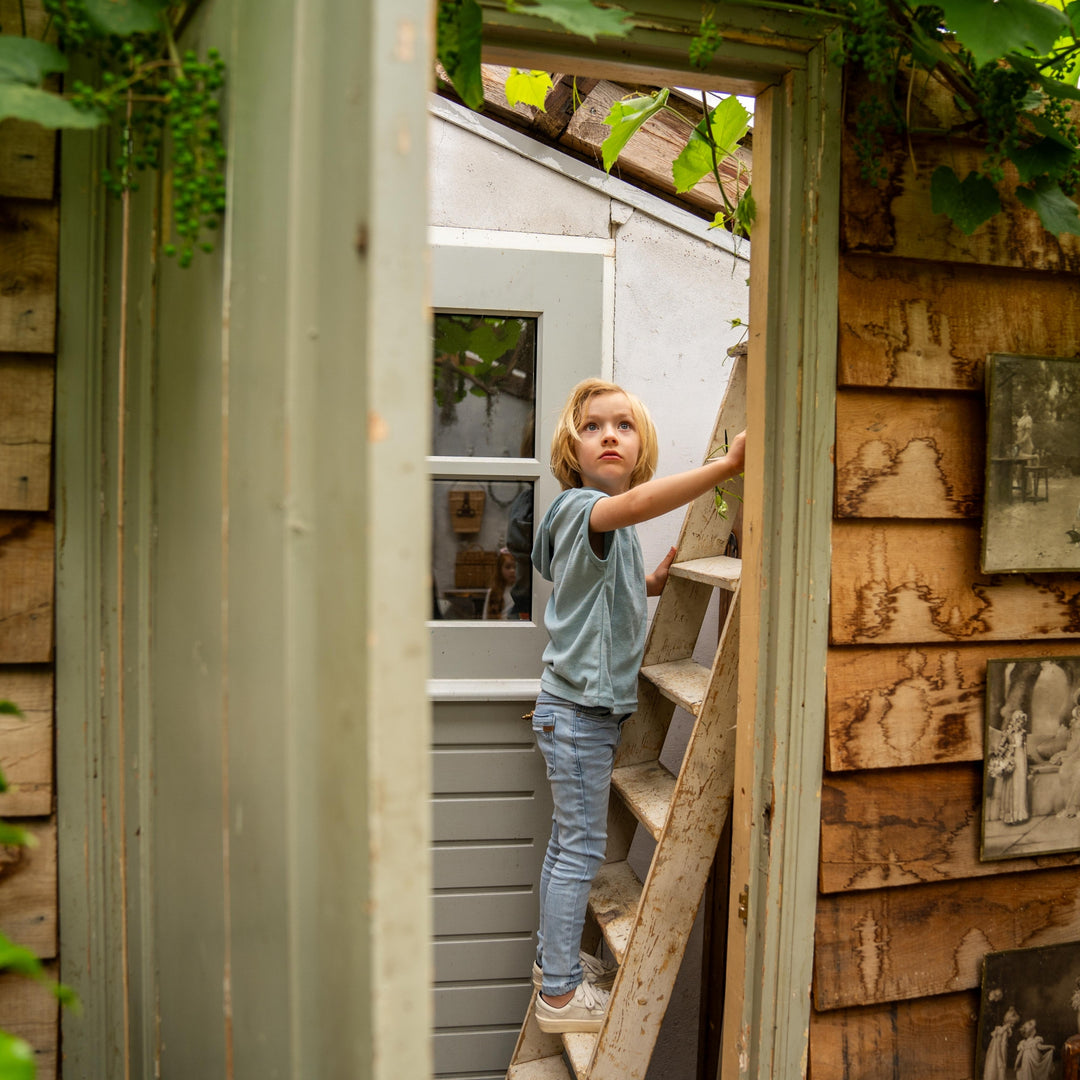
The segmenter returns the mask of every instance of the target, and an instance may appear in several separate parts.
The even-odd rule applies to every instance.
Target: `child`
[[[507,619],[514,605],[511,592],[517,578],[516,560],[513,554],[505,547],[499,550],[488,583],[488,598],[484,618],[498,620]]]
[[[688,503],[743,470],[745,433],[737,435],[725,456],[687,472],[653,481],[658,449],[656,433],[646,408],[637,398],[611,383],[592,378],[576,385],[562,411],[552,443],[551,468],[564,490],[556,497],[537,530],[531,559],[543,577],[555,584],[544,618],[550,639],[543,655],[544,669],[532,724],[546,763],[555,810],[540,882],[540,921],[534,981],[538,988],[535,1016],[543,1032],[599,1031],[609,994],[595,983],[602,974],[593,958],[583,958],[579,951],[590,885],[605,855],[609,785],[621,725],[636,708],[637,677],[644,651],[647,595],[660,595],[676,550],[671,549],[652,575],[646,575],[634,525],[666,513]]]

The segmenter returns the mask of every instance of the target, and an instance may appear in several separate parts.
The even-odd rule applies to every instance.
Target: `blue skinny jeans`
[[[606,845],[608,800],[613,763],[622,723],[631,714],[616,714],[607,709],[582,706],[542,691],[537,699],[532,724],[546,767],[554,804],[551,833],[541,873],[537,962],[543,970],[543,993],[549,997],[567,993],[581,983],[583,975],[578,956],[591,883],[604,859]]]

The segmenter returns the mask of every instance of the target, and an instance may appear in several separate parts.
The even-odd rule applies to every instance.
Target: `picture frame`
[[[1058,358],[992,353],[986,363],[987,429],[986,475],[980,564],[984,573],[1066,572],[1080,570],[1080,358]]]
[[[981,858],[985,861],[1080,851],[1080,655],[989,659],[987,663],[984,736],[984,772],[981,843]]]
[[[1027,1077],[1038,1077],[1042,1080],[1063,1080],[1065,1057],[1075,1058],[1080,1052],[1080,942],[1060,944],[990,953],[984,957],[978,1022],[975,1076],[984,1080],[1020,1080]]]

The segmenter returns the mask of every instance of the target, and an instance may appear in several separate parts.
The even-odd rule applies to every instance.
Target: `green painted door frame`
[[[427,651],[429,504],[425,465],[430,387],[425,208],[431,3],[421,0],[204,0],[186,33],[195,47],[219,46],[230,65],[228,117],[230,211],[217,254],[184,272],[155,258],[155,192],[131,200],[125,246],[122,209],[104,206],[92,182],[102,146],[88,135],[64,136],[57,431],[57,744],[62,976],[83,994],[84,1016],[63,1018],[64,1068],[70,1077],[154,1077],[425,1078],[431,1073]],[[798,18],[729,6],[723,48],[699,84],[756,93],[768,127],[769,224],[751,318],[758,372],[747,482],[763,494],[754,533],[760,590],[747,853],[748,914],[732,1076],[796,1076],[805,1071],[823,715],[835,347],[840,85],[828,41]],[[701,14],[697,0],[627,2],[644,22],[627,40],[575,40],[484,0],[491,57],[564,71],[625,72],[675,82]]]

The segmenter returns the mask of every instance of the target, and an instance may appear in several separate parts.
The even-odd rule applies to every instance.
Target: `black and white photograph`
[[[1074,1035],[1080,1042],[1080,943],[1072,943],[991,953],[984,958],[977,1045],[976,1076],[984,1080],[1062,1080],[1065,1045]]]
[[[1080,657],[1058,657],[1029,659],[992,659],[987,662],[986,710],[982,828],[982,859],[991,860],[1080,850]]]
[[[1080,569],[1080,360],[992,354],[987,362],[987,392],[988,408],[986,482],[982,539],[982,568],[984,572],[1054,572]]]

